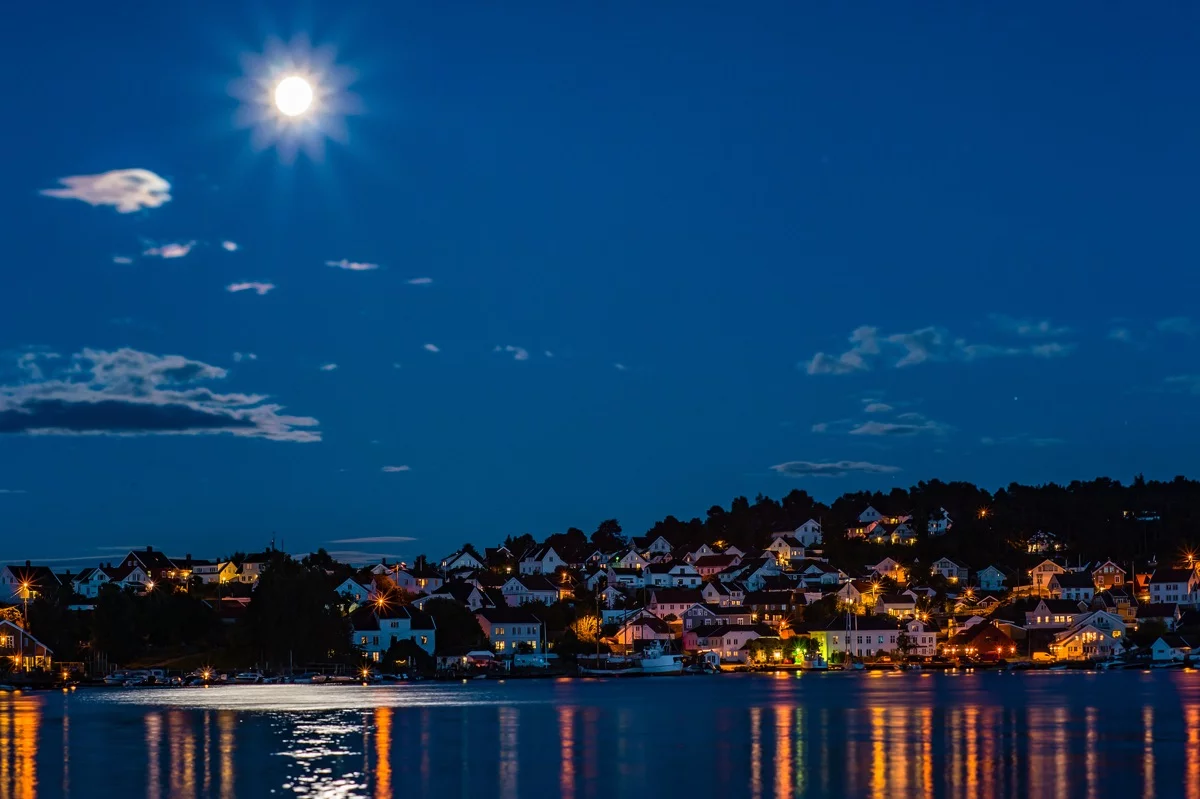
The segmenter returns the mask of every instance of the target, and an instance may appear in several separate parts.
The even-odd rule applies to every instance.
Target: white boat
[[[9,693],[16,692],[17,689],[13,686],[5,684],[0,684],[0,693]]]
[[[643,674],[650,675],[677,675],[683,673],[684,664],[682,655],[666,653],[660,644],[654,643],[643,651],[642,656],[635,661]]]
[[[234,682],[240,684],[257,684],[263,682],[263,675],[259,672],[256,671],[252,672],[244,672],[236,674],[234,678]]]

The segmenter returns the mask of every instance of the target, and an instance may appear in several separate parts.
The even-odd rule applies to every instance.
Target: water
[[[1200,799],[1200,672],[1108,673],[843,674],[755,675],[634,680],[434,683],[394,686],[236,686],[202,689],[116,689],[0,696],[0,799],[44,797],[287,797],[568,797],[575,799],[638,797],[961,797],[969,799],[1130,797]]]

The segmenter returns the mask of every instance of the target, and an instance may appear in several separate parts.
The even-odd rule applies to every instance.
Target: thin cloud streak
[[[400,536],[371,536],[365,537],[338,539],[327,542],[333,544],[373,544],[406,543],[415,541],[419,539],[414,537]]]
[[[240,283],[234,283],[225,287],[228,292],[235,293],[246,291],[254,291],[258,296],[263,296],[276,288],[276,284],[265,282],[244,282]]]
[[[374,263],[360,262],[354,262],[347,259],[343,259],[336,261],[327,261],[324,263],[328,266],[349,271],[370,271],[379,269],[379,265]]]
[[[331,372],[337,370],[339,367],[337,363],[326,363],[319,367],[320,371],[327,372]]]
[[[407,280],[408,285],[428,285],[433,283],[433,279],[429,277],[418,277]]]
[[[431,343],[427,343],[422,346],[427,351],[433,353],[440,353],[440,348],[436,345]]]
[[[163,245],[159,247],[152,247],[143,251],[143,255],[149,257],[160,257],[164,259],[170,259],[181,258],[187,256],[196,244],[195,240],[184,243],[176,242]]]
[[[411,467],[407,465],[398,465],[394,466],[383,466],[381,471],[385,473],[398,473],[411,471]]]
[[[889,474],[901,471],[898,467],[859,461],[843,461],[829,462],[791,461],[771,466],[770,469],[781,475],[791,477],[844,477],[851,474]]]

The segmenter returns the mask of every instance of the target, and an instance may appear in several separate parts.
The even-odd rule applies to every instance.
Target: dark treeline
[[[1035,486],[1012,484],[993,493],[966,482],[927,481],[903,490],[845,493],[830,504],[819,503],[805,491],[794,490],[779,500],[760,495],[752,501],[738,496],[728,508],[713,505],[703,517],[684,521],[669,515],[644,532],[651,537],[663,534],[675,547],[721,542],[747,549],[766,547],[772,532],[794,529],[811,518],[823,524],[825,557],[851,573],[890,554],[903,562],[929,564],[941,556],[953,557],[975,571],[989,564],[1025,568],[1041,557],[1026,553],[1025,541],[1038,530],[1051,532],[1067,547],[1063,557],[1084,562],[1111,559],[1144,567],[1152,557],[1167,565],[1200,542],[1200,483],[1180,477],[1170,481],[1145,481],[1140,475],[1127,485],[1110,479]],[[298,560],[274,551],[241,616],[223,619],[213,607],[211,588],[194,582],[179,591],[154,591],[144,598],[114,587],[103,590],[91,615],[69,611],[74,599],[68,585],[57,595],[40,596],[29,608],[33,633],[54,649],[59,660],[86,660],[101,652],[110,662],[126,664],[167,654],[213,663],[257,664],[277,667],[322,662],[351,662],[355,657],[344,600],[334,590],[356,570],[333,560],[323,550]],[[590,548],[614,553],[629,542],[617,520],[606,520],[589,534],[576,527],[537,542],[531,535],[510,536],[503,542],[517,558],[536,544],[551,543],[570,553]],[[845,530],[869,504],[886,515],[911,515],[918,539],[915,545],[878,545],[846,538]],[[440,607],[438,646],[480,644],[476,629],[467,615]],[[948,536],[928,537],[925,522],[944,508],[954,521]],[[555,629],[566,628],[575,615],[570,607],[546,609],[556,615]],[[502,542],[485,541],[467,545],[476,553]],[[419,555],[413,569],[426,570],[428,559]]]

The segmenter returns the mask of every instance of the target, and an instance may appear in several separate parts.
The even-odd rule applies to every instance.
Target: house
[[[242,561],[240,565],[238,578],[240,582],[245,583],[252,584],[257,582],[267,567],[271,557],[271,553],[262,553],[249,556]]]
[[[930,537],[942,536],[949,532],[953,524],[952,520],[945,508],[939,508],[937,512],[931,513],[927,522],[927,531]]]
[[[735,606],[721,607],[706,606],[712,613],[716,619],[718,624],[750,624],[757,619],[753,618],[757,615],[748,608]]]
[[[521,575],[541,575],[554,573],[557,569],[567,564],[552,545],[543,545],[532,550],[521,559],[518,570]]]
[[[1149,623],[1161,623],[1166,631],[1171,632],[1176,629],[1180,615],[1178,606],[1172,603],[1152,603],[1138,606],[1136,610],[1136,621],[1139,625]]]
[[[907,653],[909,656],[926,657],[933,657],[937,655],[937,642],[938,628],[935,622],[913,618],[904,622],[903,629],[907,633],[909,649]]]
[[[1066,572],[1066,568],[1051,560],[1047,559],[1038,564],[1031,570],[1030,574],[1033,588],[1038,595],[1048,593],[1050,579],[1055,575]]]
[[[1065,599],[1040,599],[1034,609],[1025,612],[1026,628],[1031,630],[1040,629],[1058,629],[1069,628],[1082,616],[1089,612],[1084,603]]]
[[[1091,603],[1095,595],[1096,591],[1092,576],[1084,572],[1066,572],[1052,576],[1047,588],[1051,597]]]
[[[650,586],[690,588],[695,588],[700,586],[702,579],[693,565],[681,562],[668,562],[666,563],[652,563],[647,567],[646,572]]]
[[[728,584],[717,581],[711,581],[704,584],[701,594],[704,602],[722,607],[741,606],[745,594],[741,587],[733,583]]]
[[[170,579],[176,571],[176,566],[163,552],[154,550],[153,547],[148,546],[143,550],[131,550],[120,565],[128,568],[140,567],[150,581],[159,582]]]
[[[785,534],[774,537],[766,549],[779,561],[786,563],[805,559],[805,545],[791,534]]]
[[[1105,610],[1119,616],[1128,623],[1135,621],[1138,606],[1125,588],[1116,588],[1096,593],[1091,606],[1095,609]]]
[[[702,579],[708,579],[729,568],[739,565],[742,559],[737,555],[708,555],[697,558],[692,564]]]
[[[110,583],[110,578],[108,572],[104,567],[89,567],[82,570],[72,581],[73,590],[78,596],[88,599],[95,599],[99,594],[101,586]]]
[[[690,607],[674,617],[682,621],[681,628],[685,631],[705,626],[714,626],[722,623],[722,619],[717,613],[717,606],[705,604],[698,604]],[[673,618],[672,613],[663,618],[670,622]]]
[[[861,605],[874,604],[874,598],[879,592],[879,586],[875,583],[863,580],[851,580],[844,585],[836,592],[836,596],[843,602],[853,605]]]
[[[807,560],[799,567],[798,572],[801,580],[806,584],[812,586],[830,586],[839,584],[844,576],[842,572],[825,561]]]
[[[237,565],[230,561],[194,561],[192,575],[199,579],[202,584],[225,583],[237,580],[238,572]]]
[[[626,569],[645,569],[649,564],[649,560],[646,558],[635,549],[631,548],[625,552],[615,561],[614,565]]]
[[[911,591],[906,591],[902,593],[882,593],[877,596],[874,607],[874,613],[901,618],[911,618],[916,615],[917,595]]]
[[[809,519],[793,532],[794,537],[806,548],[820,547],[823,542],[823,533],[821,524],[815,520]]]
[[[664,621],[653,616],[641,615],[626,621],[611,638],[612,643],[625,647],[636,648],[639,641],[660,641],[665,642],[673,640],[674,636],[669,624]]]
[[[514,607],[532,603],[553,604],[559,600],[559,588],[544,576],[538,574],[530,575],[513,575],[502,587],[501,591],[508,605]]]
[[[394,573],[393,579],[399,588],[409,593],[430,593],[441,587],[445,582],[444,577],[434,569],[426,565],[422,565]]]
[[[1004,590],[1004,584],[1007,579],[1007,575],[1005,571],[994,565],[990,565],[977,573],[976,578],[980,589],[986,591],[999,591]]]
[[[106,569],[110,583],[118,585],[122,589],[131,589],[136,592],[141,593],[153,589],[155,583],[140,565],[135,564]]]
[[[1150,602],[1155,604],[1162,603],[1175,603],[1187,606],[1195,604],[1200,600],[1200,582],[1195,569],[1167,569],[1155,569],[1149,580]]]
[[[742,583],[748,590],[761,590],[772,580],[778,578],[782,572],[776,560],[768,556],[761,558],[754,558],[743,562],[736,568],[728,569],[717,576],[719,580],[727,582],[737,581]]]
[[[1062,551],[1064,547],[1055,535],[1049,532],[1039,530],[1030,537],[1026,543],[1026,549],[1029,554],[1043,554],[1049,552],[1057,552]]]
[[[681,559],[687,563],[694,564],[699,558],[718,554],[712,547],[707,544],[702,544],[694,549],[690,549],[686,548],[681,557],[676,559]]]
[[[340,596],[347,597],[355,604],[360,605],[368,601],[373,598],[373,586],[370,587],[359,582],[352,578],[348,578],[335,589],[335,593]]]
[[[1126,629],[1125,625],[1118,617],[1103,611],[1095,611],[1081,617],[1068,629],[1056,634],[1049,646],[1051,655],[1057,660],[1082,660],[1107,659],[1123,651],[1123,639]]]
[[[486,568],[485,564],[470,551],[466,549],[460,549],[442,559],[440,563],[442,572],[450,572],[463,569],[477,570]]]
[[[521,607],[496,607],[483,609],[474,614],[493,651],[503,655],[520,653],[541,654],[545,653],[545,627],[539,616],[532,609]]]
[[[660,618],[672,615],[678,618],[682,618],[685,611],[695,605],[703,604],[703,598],[699,590],[691,589],[664,588],[652,590],[646,608],[650,613]]]
[[[52,665],[53,651],[10,619],[0,619],[0,657],[9,659],[15,671],[38,669],[49,669]]]
[[[1091,576],[1097,591],[1102,591],[1125,586],[1127,572],[1111,560],[1107,560],[1091,571]]]
[[[931,568],[933,573],[941,575],[946,580],[951,583],[966,583],[968,579],[969,571],[966,566],[948,557],[943,557],[933,563]]]
[[[436,625],[432,616],[410,605],[401,606],[395,603],[371,603],[360,608],[351,615],[351,643],[365,654],[370,661],[378,663],[394,643],[401,640],[409,640],[432,657],[435,649]]]
[[[645,572],[641,569],[610,566],[605,571],[605,575],[608,585],[618,585],[635,589],[644,587],[645,583]]]
[[[605,607],[611,609],[616,607],[618,603],[623,603],[627,597],[618,587],[610,585],[601,590],[598,595],[598,601]]]
[[[716,652],[723,662],[745,662],[747,654],[744,648],[749,641],[764,637],[772,637],[774,632],[764,625],[744,624],[697,627],[684,633],[682,644],[684,651],[696,653]]]
[[[451,580],[426,596],[414,600],[412,604],[424,610],[428,602],[437,599],[447,599],[465,607],[473,612],[492,606],[492,601],[477,585],[461,580]]]
[[[1016,652],[1016,646],[1013,639],[992,622],[986,620],[961,629],[948,639],[941,647],[942,654],[951,657],[963,657],[994,660],[1013,656]]]
[[[1169,633],[1159,637],[1151,646],[1152,660],[1156,662],[1165,662],[1189,660],[1197,647],[1197,643],[1190,639],[1178,634]]]
[[[897,561],[890,557],[886,557],[875,565],[868,565],[868,569],[872,572],[882,577],[891,579],[898,583],[902,583],[906,581],[907,577],[907,572],[903,566]]]
[[[774,628],[778,628],[793,615],[797,608],[807,604],[802,593],[798,593],[778,591],[757,591],[746,594],[741,606],[751,611],[752,615],[752,620],[768,624]]]
[[[631,542],[638,551],[651,558],[658,556],[668,555],[673,551],[674,547],[664,536],[659,535],[654,537],[647,536],[641,537],[634,537]]]
[[[48,566],[33,566],[30,561],[26,561],[24,566],[9,565],[0,570],[0,601],[16,603],[55,591],[60,587],[60,581]]]
[[[897,620],[888,616],[868,615],[854,617],[848,621],[845,617],[834,618],[822,628],[810,630],[810,637],[817,641],[822,656],[828,661],[835,655],[861,657],[874,657],[895,651],[901,627]]]

